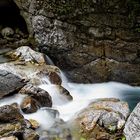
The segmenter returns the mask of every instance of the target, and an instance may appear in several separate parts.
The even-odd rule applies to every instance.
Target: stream
[[[73,98],[72,102],[67,100],[63,96],[57,93],[58,92],[54,85],[49,81],[47,77],[43,77],[43,79],[41,80],[47,81],[43,84],[39,85],[39,87],[45,90],[51,95],[53,103],[52,109],[50,108],[43,108],[39,109],[36,113],[28,114],[26,114],[22,113],[26,119],[33,119],[37,121],[40,125],[39,131],[42,130],[49,130],[49,129],[55,122],[58,117],[66,122],[68,122],[73,119],[78,112],[83,109],[87,107],[90,103],[99,98],[118,98],[121,100],[128,102],[130,109],[132,110],[140,100],[140,87],[134,87],[124,84],[115,82],[111,82],[96,84],[84,84],[70,83],[67,79],[63,73],[62,72],[61,78],[62,76],[62,85],[69,91]],[[17,94],[12,96],[4,98],[0,100],[0,106],[17,102],[19,105],[22,101],[22,99],[26,96],[24,95]],[[0,56],[0,63],[6,62],[7,60],[6,58],[1,55]],[[52,65],[54,63],[50,60],[49,60]],[[8,50],[3,50],[4,52]]]

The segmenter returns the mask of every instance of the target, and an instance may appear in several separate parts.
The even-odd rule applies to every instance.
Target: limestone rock
[[[24,79],[22,79],[19,77],[5,70],[0,70],[0,98],[2,98],[2,97],[11,93],[16,92],[26,84],[24,81]]]
[[[140,137],[140,104],[139,102],[132,112],[129,117],[125,125],[124,132],[125,135],[127,140],[133,140],[131,139],[136,140],[138,140]]]
[[[0,64],[0,70],[4,70],[10,72],[8,73],[12,73],[16,75],[22,79],[26,79],[25,80],[30,82],[31,84],[38,85],[45,83],[50,83],[49,78],[49,74],[52,73],[57,73],[55,74],[58,78],[59,72],[60,74],[60,69],[58,67],[44,64],[43,65],[39,65],[30,63],[20,62],[13,61],[13,62],[8,63]],[[61,83],[61,80],[58,82]],[[54,76],[53,78],[55,79]]]
[[[53,59],[54,63],[67,73],[70,79],[75,82],[86,83],[91,83],[111,81],[115,81],[127,83],[135,85],[140,85],[139,74],[140,76],[139,65],[140,60],[139,53],[140,47],[139,16],[139,11],[140,3],[138,2],[134,3],[130,0],[126,0],[126,2],[120,1],[119,2],[107,0],[105,1],[89,0],[84,1],[78,0],[59,1],[39,0],[28,1],[24,0],[14,0],[17,5],[21,11],[21,15],[23,16],[26,21],[29,33],[36,40],[37,44],[42,51],[47,54]],[[116,66],[111,62],[108,66],[108,61],[116,61]],[[130,13],[135,13],[132,17]],[[135,8],[135,3],[137,8]]]
[[[125,102],[113,99],[103,99],[99,100],[98,100],[89,105],[85,110],[81,111],[82,112],[78,114],[78,118],[76,120],[78,123],[78,125],[80,128],[82,135],[86,136],[88,140],[89,139],[91,138],[98,139],[113,139],[121,137],[123,135],[122,132],[126,120],[129,114],[129,108],[127,103]]]
[[[5,38],[10,37],[14,35],[14,30],[12,28],[8,27],[4,28],[1,30],[2,37],[3,36]]]
[[[34,63],[40,64],[44,64],[45,62],[44,55],[41,53],[35,51],[30,48],[31,47],[25,46],[21,46],[23,47],[20,47],[15,50],[8,53],[6,54],[13,59],[18,59],[22,61]]]

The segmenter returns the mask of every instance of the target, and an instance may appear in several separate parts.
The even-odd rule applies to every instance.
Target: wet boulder
[[[32,85],[28,84],[29,85],[24,86],[20,91],[19,93],[28,95],[30,97],[25,97],[25,98],[22,103],[21,106],[21,110],[22,108],[23,112],[27,113],[31,113],[36,112],[38,108],[43,107],[51,107],[52,105],[52,99],[48,92],[38,87],[36,87]]]
[[[33,98],[29,96],[27,97],[25,97],[22,102],[20,106],[21,110],[25,113],[27,114],[36,112],[40,107],[40,105],[37,100],[36,100]]]
[[[51,82],[57,84],[55,83],[60,84],[61,82],[61,80],[59,75],[60,73],[60,69],[58,67],[44,64],[40,65],[32,63],[17,61],[15,61],[8,63],[0,64],[0,70],[4,70],[9,72],[10,73],[14,73],[12,74],[16,75],[22,79],[26,79],[25,80],[30,82],[31,84],[38,85],[46,83],[46,84],[50,84]],[[56,73],[55,75],[60,78],[57,78],[55,79],[54,76],[51,77],[50,73]],[[60,80],[55,80],[57,79],[58,79]],[[52,79],[54,80],[51,80]]]
[[[44,64],[45,63],[44,54],[37,52],[31,49],[31,48],[27,46],[23,46],[18,48],[17,49],[12,51],[6,54],[9,56],[13,59],[15,60],[18,59],[21,61],[35,63],[40,64]]]
[[[40,124],[35,120],[34,119],[30,119],[28,120],[31,125],[30,128],[35,129],[39,128]]]
[[[62,80],[60,76],[61,75],[57,75],[59,74],[55,72],[49,72],[48,75],[49,79],[52,84],[61,85],[62,84]]]
[[[91,138],[98,139],[107,139],[107,140],[120,138],[123,136],[122,132],[127,118],[129,114],[129,108],[127,103],[116,99],[104,99],[102,100],[98,100],[89,105],[87,108],[79,113],[77,118],[76,120],[79,127],[81,131],[81,134],[89,139]]]
[[[1,32],[2,36],[7,39],[8,37],[12,37],[14,34],[14,30],[13,29],[9,27],[6,27],[2,29]]]
[[[24,79],[21,78],[16,75],[15,75],[12,73],[5,70],[0,70],[0,98],[2,98],[2,97],[11,93],[16,92],[23,87],[26,83],[24,80]]]
[[[125,135],[127,140],[139,140],[140,138],[140,104],[139,102],[132,112],[129,117],[125,125],[124,131],[124,135]]]
[[[69,101],[73,99],[73,97],[71,96],[69,91],[62,86],[61,85],[57,85],[56,88],[57,88],[59,93],[65,97],[68,99],[66,100],[70,100]]]
[[[20,113],[20,109],[18,107],[18,105],[17,107],[14,103],[13,105],[5,105],[1,107],[0,108],[0,122],[3,123],[7,123],[19,121],[17,122],[23,122],[24,118],[22,114]]]
[[[22,134],[24,131],[24,129],[21,123],[17,122],[13,122],[15,123],[8,123],[0,124],[0,138],[5,137],[7,137],[11,135],[12,136]]]

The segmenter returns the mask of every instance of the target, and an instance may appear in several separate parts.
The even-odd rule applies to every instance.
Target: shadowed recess
[[[18,29],[22,31],[24,33],[28,33],[27,26],[25,21],[21,15],[20,16],[20,11],[16,4],[12,1],[14,0],[0,0],[0,24],[1,28],[8,27],[10,27],[14,29],[14,30]]]

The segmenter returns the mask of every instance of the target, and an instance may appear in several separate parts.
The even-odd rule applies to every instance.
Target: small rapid
[[[128,102],[129,105],[131,110],[133,109],[140,100],[140,87],[133,87],[126,84],[119,83],[115,82],[111,82],[94,84],[84,84],[70,83],[63,72],[61,70],[60,73],[58,73],[61,78],[62,82],[61,86],[63,87],[69,92],[73,99],[71,101],[62,94],[61,95],[58,89],[57,85],[51,83],[50,78],[48,75],[46,75],[37,80],[41,80],[41,84],[37,85],[40,88],[48,92],[50,95],[52,99],[52,106],[51,108],[47,107],[40,108],[37,112],[29,114],[26,114],[21,111],[21,112],[26,120],[32,119],[36,120],[40,125],[39,131],[42,130],[49,130],[54,123],[55,125],[56,119],[65,121],[63,122],[68,122],[72,120],[76,115],[78,113],[83,109],[87,107],[90,103],[98,99],[103,98],[117,98],[124,101]],[[16,102],[20,105],[22,101],[26,95],[19,94],[15,94],[15,95],[8,96],[1,99],[0,100],[0,106],[7,105],[9,105]],[[36,69],[38,70],[40,66],[36,65],[31,66],[29,65],[31,67],[26,67],[22,70],[30,77],[28,78],[32,78],[34,74]],[[50,59],[49,62],[51,66],[52,64],[51,60]],[[13,71],[11,67],[11,71]],[[22,64],[21,67],[22,69]]]
[[[109,83],[93,84],[85,84],[67,83],[67,89],[70,93],[72,95],[73,99],[72,101],[68,101],[61,95],[60,95],[55,87],[55,85],[49,84],[43,84],[39,86],[41,88],[49,92],[52,97],[53,103],[52,110],[47,109],[43,108],[39,109],[37,112],[30,114],[23,114],[26,119],[33,119],[37,121],[38,121],[41,126],[40,129],[44,129],[44,130],[48,129],[55,123],[55,119],[59,117],[60,118],[65,121],[69,121],[70,120],[81,110],[85,108],[92,102],[97,99],[102,98],[118,98],[121,100],[127,101],[131,109],[140,101],[140,87],[134,87],[124,84],[113,82],[107,82]],[[23,95],[17,94],[0,100],[0,106],[6,105],[7,104],[11,104],[16,102],[20,104],[25,96],[26,95]]]

